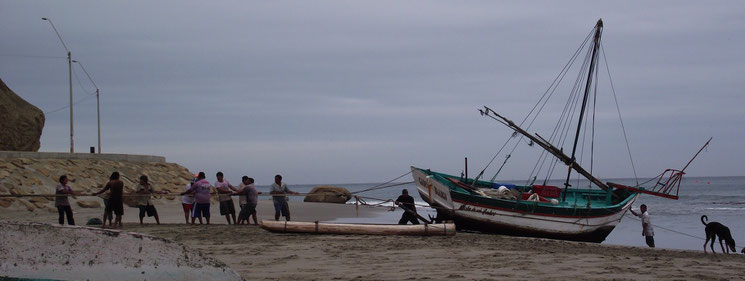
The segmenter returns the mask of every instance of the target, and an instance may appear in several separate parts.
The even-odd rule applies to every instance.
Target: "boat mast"
[[[571,167],[576,164],[576,160],[575,155],[585,111],[589,94],[592,84],[592,77],[595,70],[597,54],[600,45],[600,41],[603,25],[602,19],[599,19],[595,28],[594,42],[592,51],[591,60],[589,67],[588,75],[581,109],[574,142],[571,157],[571,162],[568,168],[567,178],[565,182],[565,186],[562,198],[562,201],[566,200],[567,188],[572,185],[569,182],[573,168]]]
[[[501,123],[528,138],[536,144],[555,156],[561,161],[598,186],[603,190],[607,190],[609,187],[598,179],[591,175],[590,173],[577,163],[574,163],[570,157],[563,153],[562,149],[558,148],[536,133],[535,137],[520,127],[511,120],[505,117],[488,107],[484,106],[484,110],[479,110],[483,115],[491,118]]]
[[[573,169],[579,174],[583,176],[603,190],[609,190],[611,187],[596,178],[586,170],[578,163],[575,162],[574,155],[574,150],[572,157],[565,154],[562,149],[555,146],[538,134],[532,135],[509,119],[505,117],[488,107],[484,106],[484,109],[479,109],[481,115],[489,117],[499,122],[528,138],[536,144],[555,156],[562,162],[567,165],[570,171]],[[596,26],[595,45],[593,49],[592,66],[590,76],[594,67],[596,53],[595,51],[599,46],[600,29],[602,29],[602,20],[599,20]],[[583,102],[583,112],[580,116],[584,115],[584,108],[586,105],[586,101],[590,86],[589,83],[586,88],[585,100]],[[613,198],[617,198],[619,195],[613,194]],[[576,139],[575,141],[574,147],[576,150]],[[568,178],[566,183],[568,186]],[[566,194],[566,188],[564,193]]]

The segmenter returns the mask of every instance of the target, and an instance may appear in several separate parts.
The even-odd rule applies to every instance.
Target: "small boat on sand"
[[[380,224],[337,223],[309,222],[280,221],[262,220],[260,227],[270,232],[287,233],[302,233],[325,234],[347,234],[370,235],[401,235],[424,236],[454,236],[456,232],[455,223],[422,224],[416,225]]]

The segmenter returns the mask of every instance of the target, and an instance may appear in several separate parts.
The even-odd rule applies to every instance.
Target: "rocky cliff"
[[[69,184],[76,192],[89,194],[102,189],[112,172],[119,171],[125,186],[125,193],[133,192],[137,185],[140,175],[147,175],[150,181],[156,189],[172,193],[180,193],[193,176],[186,168],[174,163],[140,162],[126,162],[110,160],[90,159],[40,159],[18,158],[0,158],[0,194],[53,194],[60,175],[67,175],[70,180]],[[45,211],[56,212],[53,197],[28,197],[14,198],[0,197],[0,209],[24,209],[30,211]],[[86,196],[79,196],[75,198],[70,198],[70,202],[76,207],[97,207],[101,205],[102,200],[96,197]],[[156,200],[180,200],[180,196],[164,196]]]
[[[0,136],[0,151],[38,151],[40,147],[40,139],[45,121],[45,117],[43,113],[40,109],[29,103],[17,95],[0,79],[0,121],[0,132],[4,132]]]

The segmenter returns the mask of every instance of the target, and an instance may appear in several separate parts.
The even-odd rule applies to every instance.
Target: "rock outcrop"
[[[303,202],[315,202],[336,203],[343,204],[353,197],[350,192],[346,188],[329,186],[318,186],[313,188],[305,198]]]
[[[156,190],[174,194],[182,192],[184,187],[191,179],[193,174],[184,167],[174,163],[142,162],[125,162],[110,160],[84,159],[40,159],[18,158],[0,158],[0,194],[54,194],[58,179],[60,175],[67,175],[69,179],[69,184],[75,192],[88,194],[101,190],[113,171],[118,171],[125,186],[124,194],[134,192],[140,175],[147,175]],[[0,199],[0,208],[34,211],[43,210],[55,212],[53,197],[29,197],[11,198],[5,197]],[[103,201],[98,197],[78,196],[69,199],[72,204],[82,207],[96,208],[96,204]],[[173,200],[181,197],[174,195],[154,196],[155,202],[162,200]]]
[[[0,79],[0,121],[0,133],[0,151],[38,151],[40,147],[40,139],[45,121],[44,113],[40,109],[29,103],[17,95]]]

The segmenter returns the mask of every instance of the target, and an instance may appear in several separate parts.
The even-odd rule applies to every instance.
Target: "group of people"
[[[253,219],[254,224],[258,224],[256,208],[259,194],[254,184],[254,179],[244,175],[238,187],[233,186],[225,177],[221,171],[216,174],[217,181],[212,184],[206,180],[205,172],[199,172],[190,183],[186,185],[181,199],[186,223],[194,224],[198,218],[200,224],[204,223],[203,218],[210,224],[210,201],[213,191],[217,194],[219,203],[220,215],[225,217],[228,224],[250,224],[250,219]],[[106,227],[108,221],[109,227],[116,228],[122,227],[122,218],[124,211],[124,184],[120,179],[120,172],[113,172],[103,189],[91,195],[103,197],[104,209],[102,227]],[[151,200],[151,194],[167,194],[158,191],[150,184],[147,176],[141,175],[139,181],[135,195],[139,214],[140,225],[145,216],[154,217],[157,224],[161,224],[158,213]],[[70,226],[75,224],[72,210],[68,197],[72,195],[82,195],[73,191],[68,182],[67,175],[61,175],[56,190],[55,205],[59,211],[59,224],[64,224],[65,215]],[[299,194],[290,190],[282,180],[282,175],[276,175],[270,190],[275,210],[275,220],[279,220],[280,216],[290,221],[290,213],[287,194]],[[239,196],[239,205],[240,209],[236,219],[236,210],[231,196]]]
[[[220,214],[225,217],[228,224],[250,224],[249,218],[253,218],[254,224],[258,224],[256,209],[258,201],[258,192],[254,184],[254,179],[244,175],[238,188],[232,185],[228,180],[224,179],[224,175],[221,171],[216,174],[217,181],[211,184],[206,179],[204,172],[200,172],[191,182],[185,186],[185,191],[181,193],[182,197],[182,204],[186,224],[191,219],[191,223],[194,224],[197,218],[201,225],[203,222],[202,217],[206,218],[206,223],[210,225],[210,199],[213,187],[217,194],[219,202]],[[239,205],[241,209],[236,220],[236,210],[231,196],[239,195]]]
[[[220,215],[225,217],[228,224],[250,224],[250,219],[253,219],[254,224],[258,224],[256,208],[259,194],[254,184],[254,179],[244,175],[238,187],[233,186],[224,176],[223,172],[217,172],[216,176],[217,180],[212,184],[207,180],[204,172],[199,172],[180,194],[184,213],[185,223],[195,224],[196,220],[202,225],[206,219],[206,224],[210,224],[210,210],[212,193],[213,188],[218,196]],[[104,201],[103,228],[108,221],[109,227],[116,228],[122,227],[124,185],[120,178],[119,172],[113,172],[104,188],[92,195],[101,195]],[[136,189],[137,203],[139,210],[139,219],[141,225],[145,216],[154,217],[157,224],[161,223],[156,209],[151,200],[151,194],[166,194],[155,190],[148,180],[148,176],[142,175],[139,179],[139,183]],[[282,182],[282,175],[276,175],[270,188],[275,212],[275,222],[283,216],[287,222],[291,220],[287,194],[299,194],[290,190],[286,184]],[[68,184],[68,179],[66,175],[62,175],[56,188],[57,197],[55,202],[59,215],[59,223],[64,225],[64,217],[67,216],[68,224],[74,225],[73,213],[67,195],[77,195]],[[419,224],[413,197],[412,198],[405,188],[395,202],[405,210],[398,224]],[[239,196],[239,205],[240,209],[236,219],[236,210],[231,196]]]
[[[122,226],[123,206],[123,193],[124,185],[120,178],[119,172],[113,172],[109,178],[103,189],[92,194],[94,196],[101,195],[104,201],[104,211],[102,223],[102,227],[106,227],[107,222],[111,228],[117,228]],[[56,188],[56,192],[55,206],[57,207],[59,215],[59,224],[64,224],[65,215],[69,225],[75,225],[73,214],[68,197],[70,195],[80,195],[71,188],[68,184],[68,178],[65,174],[59,177],[59,183]],[[155,190],[149,182],[147,175],[140,176],[138,185],[136,189],[137,197],[137,205],[140,210],[139,217],[141,225],[146,214],[151,217],[154,216],[158,225],[160,223],[157,211],[151,201],[151,195],[154,193],[162,193]]]

